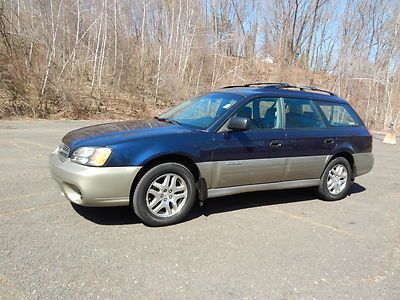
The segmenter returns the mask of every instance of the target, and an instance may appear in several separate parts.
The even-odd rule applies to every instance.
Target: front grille
[[[62,143],[61,143],[59,147],[58,155],[60,160],[63,161],[64,161],[69,157],[70,149],[69,147]]]

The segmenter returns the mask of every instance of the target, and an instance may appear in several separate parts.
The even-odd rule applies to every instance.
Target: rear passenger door
[[[328,160],[336,145],[336,140],[331,131],[327,128],[326,121],[320,109],[312,100],[306,99],[296,99],[286,98],[284,101],[284,124],[287,137],[288,146],[287,157],[287,164],[285,169],[284,180],[316,179],[320,177]]]
[[[343,103],[323,101],[316,101],[317,106],[321,109],[327,121],[328,126],[331,131],[335,133],[336,143],[335,153],[346,151],[352,153],[356,165],[360,157],[361,153],[371,153],[372,138],[368,131],[363,124],[360,118],[348,103]],[[354,171],[358,172],[359,170],[355,169]]]

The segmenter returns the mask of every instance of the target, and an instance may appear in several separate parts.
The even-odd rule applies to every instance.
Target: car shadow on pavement
[[[207,217],[209,215],[256,207],[290,203],[314,200],[319,200],[312,188],[299,188],[301,189],[279,190],[256,192],[247,193],[215,198],[206,200],[204,207],[195,206],[184,222],[203,216]],[[118,225],[137,224],[142,221],[135,215],[130,207],[85,207],[74,204],[71,205],[77,213],[86,219],[100,225]],[[348,195],[360,193],[366,190],[364,187],[354,182],[349,191]]]
[[[80,215],[86,219],[97,224],[102,225],[121,225],[134,224],[141,223],[141,220],[136,216],[131,208],[127,206],[117,207],[85,207],[72,203],[71,204],[74,210]]]
[[[324,200],[319,200],[313,188],[297,188],[299,189],[277,190],[254,192],[241,194],[216,198],[207,200],[206,201],[204,206],[193,209],[191,213],[187,219],[190,220],[202,216],[208,216],[214,214],[222,213],[249,208],[265,206],[299,202],[315,200],[323,201]],[[348,195],[359,193],[366,190],[364,187],[354,182],[350,188]]]
[[[349,195],[360,193],[365,191],[367,189],[361,185],[357,183],[353,183],[350,188],[348,192],[348,196]]]

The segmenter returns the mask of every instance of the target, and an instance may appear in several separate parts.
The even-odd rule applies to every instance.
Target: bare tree
[[[255,0],[246,1],[230,0],[92,0],[2,0],[0,6],[0,89],[6,89],[11,96],[0,102],[0,117],[35,114],[44,117],[54,114],[75,117],[89,117],[95,113],[113,117],[135,114],[152,113],[192,95],[224,85],[251,81],[284,80],[296,83],[321,85],[334,90],[353,104],[363,117],[368,126],[379,129],[387,128],[393,122],[399,126],[400,97],[400,2],[387,0],[271,0],[267,1]]]

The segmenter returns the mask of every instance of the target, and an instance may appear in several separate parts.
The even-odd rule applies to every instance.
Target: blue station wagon
[[[320,197],[326,200],[337,200],[345,197],[354,178],[370,171],[373,166],[372,137],[360,118],[348,103],[331,92],[311,87],[295,86],[284,83],[256,83],[239,86],[229,86],[184,102],[163,115],[150,120],[116,122],[86,127],[72,131],[64,136],[60,145],[50,156],[50,169],[64,196],[73,203],[85,206],[121,206],[130,205],[138,217],[146,224],[152,226],[161,226],[180,222],[186,217],[196,201],[202,204],[204,199],[254,191],[308,187],[315,187]]]

